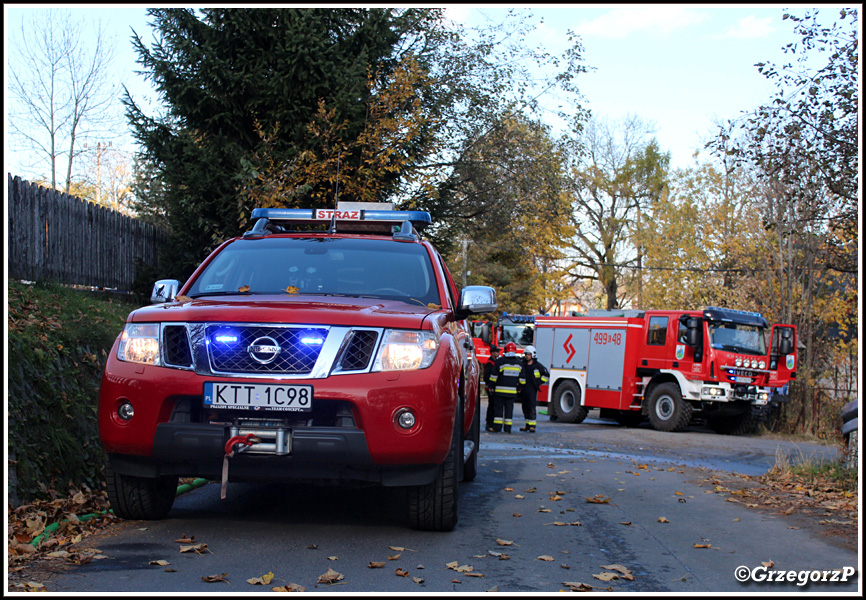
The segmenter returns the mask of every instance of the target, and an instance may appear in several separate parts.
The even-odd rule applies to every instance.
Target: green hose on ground
[[[63,521],[53,523],[47,526],[40,535],[31,540],[30,544],[36,547],[46,539],[49,535],[57,530],[62,523],[68,522],[68,518]],[[210,480],[202,478],[198,478],[191,482],[177,487],[176,496],[179,496],[192,490],[207,484]],[[108,512],[114,513],[110,508],[108,511],[102,511],[88,514],[78,517],[78,522],[85,522],[95,517],[104,515]]]

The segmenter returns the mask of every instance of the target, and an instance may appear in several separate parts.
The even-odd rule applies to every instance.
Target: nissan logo
[[[248,353],[253,359],[261,364],[268,364],[274,361],[278,356],[282,349],[273,338],[265,336],[255,339],[247,349]]]

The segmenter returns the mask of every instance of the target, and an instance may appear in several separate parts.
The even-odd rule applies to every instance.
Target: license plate
[[[749,377],[734,377],[734,381],[737,383],[751,383],[752,379]]]
[[[219,409],[244,409],[301,412],[310,411],[313,397],[313,385],[293,385],[238,383],[204,382],[204,406]]]

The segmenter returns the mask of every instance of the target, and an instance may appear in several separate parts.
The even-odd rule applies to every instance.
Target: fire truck
[[[720,433],[741,434],[750,431],[767,412],[776,392],[796,377],[796,328],[792,325],[769,325],[759,313],[707,306],[702,310],[593,311],[587,316],[537,317],[535,343],[541,363],[550,366],[548,409],[550,418],[572,423],[582,423],[591,408],[599,408],[601,417],[612,417],[624,425],[636,425],[646,417],[654,429],[669,432],[683,430],[696,415],[702,417],[712,429]]]
[[[490,360],[490,346],[504,347],[507,342],[514,342],[517,347],[518,354],[522,354],[525,347],[533,344],[534,338],[534,328],[535,316],[529,315],[512,315],[504,312],[495,326],[493,322],[486,320],[478,320],[469,322],[477,359],[484,365]]]

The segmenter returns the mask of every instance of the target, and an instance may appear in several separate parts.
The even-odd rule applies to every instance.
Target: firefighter
[[[519,430],[535,434],[536,428],[536,408],[538,392],[541,386],[548,383],[549,372],[546,367],[536,360],[537,352],[534,346],[527,346],[524,351],[524,363],[519,375],[518,384],[525,422],[525,426]]]
[[[494,387],[494,408],[493,431],[511,433],[514,402],[517,398],[517,388],[522,362],[516,352],[516,346],[512,341],[504,346],[504,355],[495,361],[490,380]]]
[[[487,394],[486,425],[486,430],[493,433],[494,403],[494,396],[493,385],[490,380],[490,376],[492,375],[495,361],[499,358],[500,350],[496,345],[491,345],[490,350],[490,358],[484,366],[483,376],[486,388]]]

